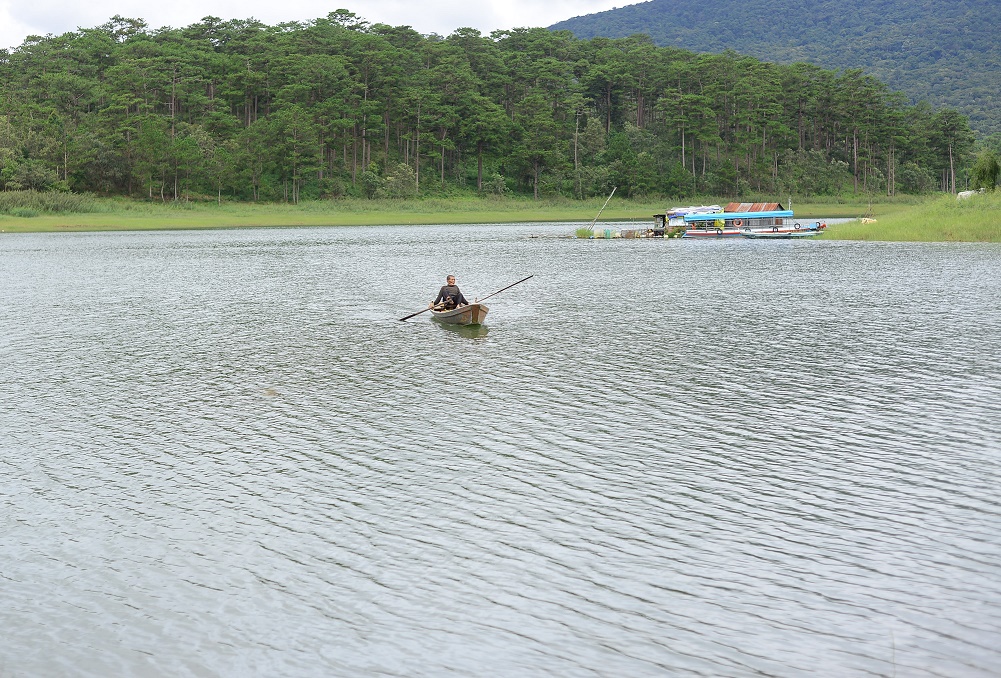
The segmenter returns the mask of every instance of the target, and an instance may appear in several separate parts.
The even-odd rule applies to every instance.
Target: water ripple
[[[481,675],[703,675],[990,676],[1001,662],[996,640],[1001,628],[1001,309],[1001,253],[996,246],[853,243],[686,243],[528,238],[566,225],[260,230],[204,233],[24,235],[2,239],[0,346],[0,585],[4,590],[2,675]],[[395,319],[423,306],[448,271],[456,272],[468,296],[483,295],[532,272],[537,278],[494,299],[486,329],[455,332],[420,317],[402,324]]]

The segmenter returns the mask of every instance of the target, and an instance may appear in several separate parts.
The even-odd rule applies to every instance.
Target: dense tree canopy
[[[464,28],[445,38],[381,24],[370,25],[341,9],[315,21],[269,26],[254,20],[224,21],[210,16],[188,27],[151,30],[140,20],[117,17],[101,26],[57,36],[33,37],[11,52],[0,51],[0,189],[64,189],[172,200],[188,197],[291,201],[348,194],[399,197],[464,189],[582,197],[605,194],[614,186],[627,195],[741,194],[751,192],[812,194],[955,190],[970,162],[973,139],[968,120],[953,110],[908,105],[903,97],[859,70],[833,71],[803,64],[780,66],[730,52],[702,54],[655,46],[648,37],[580,40],[567,31],[520,29],[483,34]]]
[[[558,22],[549,28],[572,31],[578,38],[623,37],[641,33],[650,35],[656,45],[683,47],[698,52],[719,53],[729,49],[777,63],[809,62],[827,68],[861,68],[915,101],[926,100],[935,105],[951,105],[970,118],[973,128],[983,135],[1001,132],[1001,43],[996,39],[1001,13],[997,0],[951,0],[947,2],[914,2],[910,0],[727,0],[652,0]]]

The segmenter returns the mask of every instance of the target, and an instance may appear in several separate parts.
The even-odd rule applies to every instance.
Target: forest
[[[1001,134],[1001,44],[997,39],[1001,14],[997,0],[951,0],[947,2],[913,2],[909,0],[812,0],[808,3],[798,0],[653,0],[559,22],[549,28],[573,31],[578,38],[624,37],[637,33],[649,34],[657,45],[683,47],[699,52],[719,53],[728,49],[778,63],[808,62],[827,68],[860,68],[904,94],[913,102],[924,100],[935,106],[950,105],[971,119],[972,128],[982,135]]]
[[[954,109],[908,104],[906,97],[858,69],[832,70],[802,63],[779,66],[731,51],[705,55],[655,44],[647,37],[577,39],[571,32],[534,28],[492,32],[461,29],[446,37],[420,34],[409,27],[370,23],[340,9],[314,21],[266,25],[255,20],[222,20],[211,16],[184,28],[151,29],[141,20],[117,16],[103,25],[55,36],[29,37],[20,47],[0,53],[0,189],[86,192],[163,201],[222,200],[290,202],[344,196],[395,198],[468,192],[587,198],[607,194],[614,186],[623,196],[896,194],[962,190],[975,141],[969,120]]]

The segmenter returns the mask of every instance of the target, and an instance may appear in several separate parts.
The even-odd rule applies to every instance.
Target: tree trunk
[[[483,142],[479,141],[477,144],[478,160],[477,189],[478,192],[482,192],[483,159],[482,156]]]
[[[444,175],[445,175],[444,169],[445,163],[445,140],[447,133],[444,129],[442,129],[441,136],[440,168],[440,184],[443,189],[445,185]]]
[[[887,195],[891,197],[895,195],[895,146],[892,141],[888,153],[887,191]]]
[[[681,127],[682,165],[683,168],[687,166],[686,161],[686,139],[685,130],[684,126]],[[694,172],[694,164],[693,166],[693,174]]]
[[[579,128],[579,123],[580,113],[576,112],[575,119],[574,146],[573,148],[574,160],[575,176],[577,187],[578,198],[582,200],[582,187],[579,167],[578,152]]]
[[[387,108],[384,115],[384,157],[383,162],[384,166],[388,166],[389,162],[390,131],[390,117],[388,108]]]
[[[610,82],[606,89],[606,131],[605,129],[606,135],[610,132],[611,106],[611,90],[612,86]]]
[[[852,147],[853,159],[853,193],[858,193],[858,146],[857,129],[853,129]]]
[[[953,145],[950,140],[949,147],[949,161],[950,173],[949,177],[951,186],[950,187],[951,193],[956,194],[956,186],[955,171],[953,151]]]
[[[358,158],[357,126],[353,129],[352,150],[352,160],[351,158],[352,165],[351,170],[352,182],[352,186],[356,185]]]
[[[420,181],[419,183],[420,166],[419,151],[420,129],[420,117],[421,109],[420,102],[418,102],[417,110],[415,142],[415,193],[419,195],[419,189]]]

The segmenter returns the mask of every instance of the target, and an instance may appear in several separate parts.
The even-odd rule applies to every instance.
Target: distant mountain
[[[777,63],[809,62],[827,68],[860,68],[916,101],[925,100],[934,105],[954,107],[970,118],[972,127],[982,134],[1001,133],[1001,4],[996,0],[696,0],[655,0],[561,21],[549,28],[571,30],[578,38],[623,37],[639,33],[648,34],[659,46],[672,46],[696,52],[721,52],[727,49]]]

